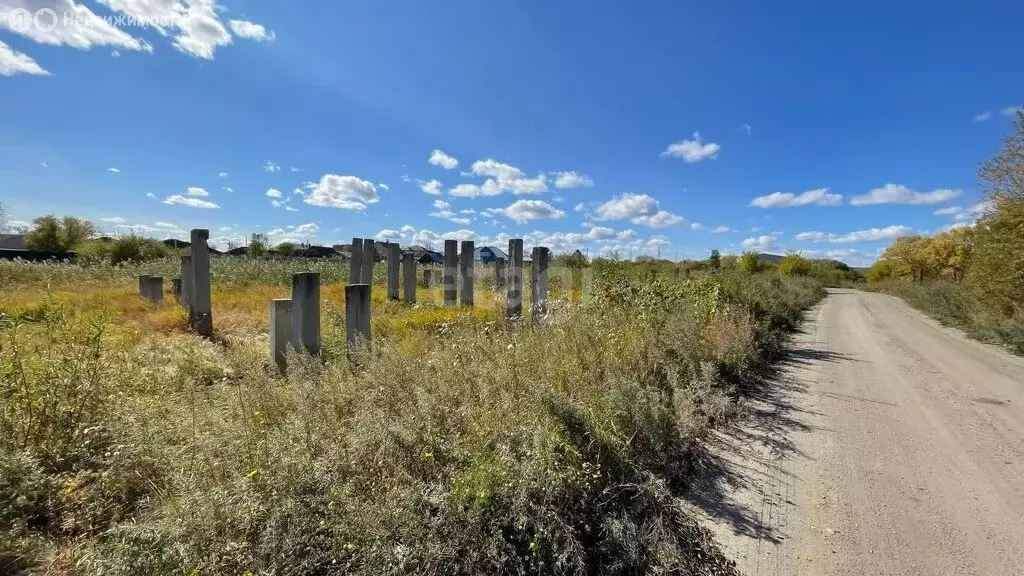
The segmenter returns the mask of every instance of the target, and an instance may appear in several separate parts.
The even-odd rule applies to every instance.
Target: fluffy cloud
[[[1000,110],[1000,113],[1007,116],[1011,116],[1024,112],[1024,106],[1019,105],[1017,106],[1007,106]]]
[[[693,222],[692,224],[691,222],[690,228],[693,230],[699,230],[703,229],[703,225],[702,224],[697,222]]]
[[[387,185],[383,183],[379,183],[378,182],[377,187],[381,189],[381,190],[388,191],[390,190],[390,187]]]
[[[264,171],[272,173],[279,172],[280,170],[280,166],[275,164],[273,161],[267,160],[264,164]]]
[[[105,170],[111,173],[119,173],[121,172],[120,169],[119,169],[115,167],[112,167]]]
[[[971,225],[979,218],[991,209],[992,205],[990,201],[984,201],[969,207],[953,206],[936,210],[933,215],[942,216],[951,216],[956,223]]]
[[[493,179],[488,179],[483,185],[467,184],[461,184],[454,187],[449,190],[449,195],[455,197],[465,197],[469,198],[484,197],[500,195],[503,191],[499,185]]]
[[[458,167],[459,163],[457,159],[440,150],[435,149],[432,152],[427,162],[435,166],[450,170]]]
[[[868,194],[854,197],[849,201],[852,205],[857,206],[883,204],[927,205],[943,203],[955,198],[961,194],[960,190],[940,189],[928,192],[919,192],[902,185],[887,183],[883,187],[872,189]]]
[[[974,115],[973,120],[976,122],[984,122],[992,118],[993,114],[990,110]]]
[[[119,224],[126,222],[125,218],[119,217],[110,217],[106,218],[101,218],[100,220],[104,222],[108,222],[112,223]]]
[[[501,212],[507,217],[519,223],[524,223],[534,220],[563,218],[566,213],[562,210],[556,208],[545,202],[538,200],[519,200],[506,208]]]
[[[372,182],[353,176],[344,176],[332,174],[325,174],[318,183],[310,183],[305,186],[311,192],[303,198],[305,203],[310,205],[360,211],[366,210],[367,205],[379,202],[379,196],[375,186]]]
[[[911,234],[915,231],[910,227],[899,225],[893,225],[883,228],[874,228],[843,234],[837,234],[814,231],[799,233],[794,237],[798,240],[816,243],[852,243],[890,240]]]
[[[584,187],[592,187],[594,183],[590,177],[579,174],[574,171],[566,171],[556,173],[554,186],[559,189],[568,189]]]
[[[716,234],[723,233],[727,233],[731,231],[731,228],[727,226],[721,225],[723,226],[718,226],[711,230],[711,232]]]
[[[435,179],[429,181],[420,183],[420,188],[424,193],[432,195],[440,195],[442,186],[441,182]]]
[[[11,48],[5,43],[0,40],[0,76],[6,76],[8,77],[20,74],[47,76],[52,74],[43,68],[32,58],[24,53],[16,51]]]
[[[258,42],[273,41],[276,37],[275,33],[266,29],[263,25],[257,24],[244,20],[230,20],[229,25],[233,33],[239,37],[253,40]]]
[[[210,209],[216,209],[220,206],[209,201],[194,197],[188,197],[181,195],[171,195],[163,200],[163,204],[175,205],[179,205],[197,208]]]
[[[830,193],[828,188],[820,188],[798,194],[777,192],[772,194],[758,197],[751,201],[750,206],[763,208],[786,207],[793,207],[809,205],[832,206],[841,204],[843,199],[841,194]]]
[[[283,197],[283,193],[277,189],[271,188],[266,191],[265,195],[270,198],[279,199]]]
[[[772,235],[762,235],[762,236],[747,238],[741,242],[741,247],[747,250],[762,252],[771,251],[777,249],[777,237]]]
[[[700,137],[699,133],[695,132],[692,140],[682,140],[669,145],[661,154],[662,157],[676,157],[681,158],[684,162],[691,163],[699,162],[706,159],[716,159],[721,147],[718,143],[704,143]]]
[[[273,229],[266,233],[268,240],[274,245],[286,242],[297,244],[298,243],[312,242],[316,237],[319,231],[319,226],[314,223],[308,223],[300,225]]]
[[[471,169],[473,175],[489,177],[488,179],[480,188],[483,193],[478,195],[496,195],[506,191],[517,195],[524,194],[539,194],[547,191],[546,177],[542,174],[534,178],[528,178],[525,173],[513,166],[491,159],[475,161]]]
[[[204,189],[200,187],[189,187],[186,191],[187,196],[200,197],[206,197],[210,194]]]
[[[597,207],[594,213],[594,218],[601,221],[627,219],[636,224],[657,228],[662,228],[677,225],[682,223],[686,220],[682,217],[660,209],[658,201],[645,194],[628,193],[615,197]]]

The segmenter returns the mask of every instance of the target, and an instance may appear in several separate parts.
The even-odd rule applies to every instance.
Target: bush
[[[739,268],[744,271],[750,273],[757,273],[762,267],[758,253],[754,252],[744,252],[740,258],[739,263]]]
[[[811,272],[811,266],[809,261],[798,253],[789,253],[778,262],[778,271],[782,274],[792,276],[808,276]]]
[[[167,257],[171,251],[167,246],[160,241],[131,234],[112,241],[94,240],[86,242],[79,247],[77,253],[80,263],[94,265],[100,263],[108,263],[115,266],[128,263],[145,263]]]

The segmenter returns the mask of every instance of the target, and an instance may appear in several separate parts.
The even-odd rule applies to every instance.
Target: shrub
[[[806,276],[810,274],[811,270],[811,266],[809,261],[798,253],[789,253],[778,262],[778,271],[782,274],[792,276]]]
[[[45,251],[65,252],[70,251],[93,235],[95,230],[90,222],[69,216],[58,219],[52,215],[36,217],[33,221],[33,227],[26,233],[26,244],[29,249]]]
[[[744,252],[740,258],[739,263],[739,268],[744,271],[750,273],[757,273],[761,268],[761,262],[758,253],[754,252]]]

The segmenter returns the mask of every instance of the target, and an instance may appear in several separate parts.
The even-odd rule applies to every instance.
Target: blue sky
[[[1018,72],[1024,4],[1005,2],[943,3],[869,1],[856,3],[490,1],[486,2],[197,0],[0,0],[0,199],[18,222],[46,213],[86,216],[112,235],[129,229],[163,238],[206,226],[221,245],[260,231],[275,239],[334,243],[364,236],[438,245],[445,236],[504,245],[510,236],[557,249],[689,257],[751,249],[780,253],[788,249],[868,264],[894,236],[972,222],[978,211],[977,163],[994,154],[1024,98],[1024,79]]]

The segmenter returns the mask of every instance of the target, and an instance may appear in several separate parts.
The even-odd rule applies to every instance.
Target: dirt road
[[[849,575],[940,574],[1024,575],[1024,360],[970,340],[932,321],[891,296],[837,289],[813,311],[776,386],[767,386],[738,426],[717,434],[703,480],[693,491],[692,500],[731,558],[749,575],[826,574]]]

